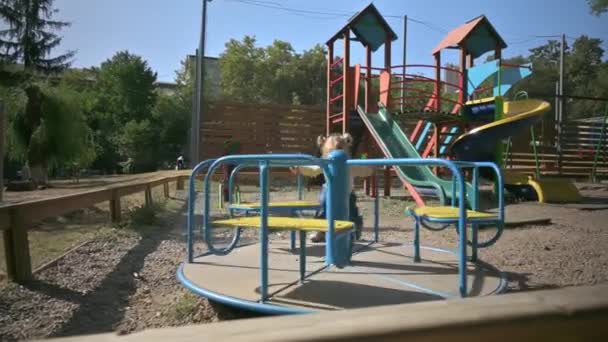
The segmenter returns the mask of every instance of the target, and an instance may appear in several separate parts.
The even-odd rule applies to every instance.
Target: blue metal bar
[[[306,272],[306,233],[304,230],[300,230],[299,232],[300,248],[299,254],[300,274],[300,282],[304,283]]]
[[[471,197],[472,210],[476,211],[479,210],[479,168],[474,166],[472,177],[473,189],[473,193]],[[477,261],[478,243],[478,230],[479,226],[477,224],[471,223],[472,233],[472,243],[471,250],[472,248],[471,259],[472,263]]]
[[[240,164],[235,167],[231,173],[229,177],[229,183],[228,181],[229,191],[229,204],[235,203],[234,202],[233,194],[234,184],[234,179],[236,178],[236,174],[242,169],[247,166],[243,164]]]
[[[293,230],[291,230],[290,233],[290,251],[293,251],[295,249],[296,239],[296,232]]]
[[[265,302],[268,298],[268,201],[268,173],[269,173],[267,160],[260,163],[260,202],[261,210],[260,221],[261,219],[260,228],[260,242],[261,246],[260,259],[260,302]]]
[[[374,166],[442,166],[448,168],[456,178],[459,192],[461,196],[466,195],[464,179],[456,163],[445,159],[431,158],[423,159],[355,159],[347,161],[347,165]],[[459,207],[458,229],[460,233],[459,236],[459,259],[458,263],[459,267],[459,288],[461,297],[466,297],[467,291],[466,265],[467,261],[466,216],[466,200],[460,199],[458,209]]]
[[[456,178],[454,175],[452,178],[452,191],[451,206],[454,207],[456,206]]]
[[[297,175],[297,186],[298,200],[302,200],[303,196],[303,177],[299,172]]]
[[[208,167],[215,160],[208,160],[202,162],[195,166],[190,177],[189,182],[188,214],[187,223],[187,258],[189,263],[193,262],[194,255],[193,246],[193,237],[194,229],[195,221],[194,223],[195,217],[194,212],[195,208],[196,198],[195,183],[197,174],[202,170]]]
[[[416,147],[415,145],[416,150],[420,150],[421,146],[425,141],[429,131],[432,126],[433,125],[429,122],[427,122],[416,143]]]
[[[210,189],[211,177],[215,170],[222,164],[240,165],[240,164],[252,166],[257,165],[261,162],[267,162],[269,167],[273,161],[273,165],[279,166],[298,165],[316,165],[321,167],[327,173],[326,161],[308,155],[300,154],[263,154],[259,155],[234,155],[222,157],[216,160],[212,160],[204,180],[204,208],[203,227],[204,239],[209,251],[216,255],[226,255],[236,246],[240,234],[235,234],[233,241],[229,246],[224,249],[218,249],[213,246],[212,239],[210,235],[211,230],[209,221],[210,213]]]
[[[378,242],[379,240],[379,196],[374,197],[374,242]]]

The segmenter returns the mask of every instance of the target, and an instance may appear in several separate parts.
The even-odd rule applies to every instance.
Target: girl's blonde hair
[[[322,135],[317,138],[317,145],[319,146],[322,156],[325,157],[331,152],[335,150],[344,150],[350,157],[351,150],[353,143],[353,137],[348,133],[341,134],[337,133],[333,133],[328,136],[324,136]]]

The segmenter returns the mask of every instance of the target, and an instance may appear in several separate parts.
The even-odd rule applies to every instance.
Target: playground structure
[[[500,272],[489,265],[477,263],[477,249],[490,246],[497,238],[484,244],[478,241],[478,226],[483,225],[496,225],[501,232],[504,224],[504,204],[501,185],[498,194],[497,211],[490,213],[467,209],[464,201],[454,201],[447,206],[406,209],[406,213],[415,218],[414,239],[411,245],[380,242],[378,197],[375,203],[374,233],[372,241],[352,241],[353,223],[345,220],[348,216],[348,204],[341,200],[348,197],[348,168],[359,166],[388,166],[413,167],[438,165],[449,169],[454,176],[451,181],[455,193],[465,193],[465,184],[461,169],[470,169],[474,176],[470,195],[474,204],[478,202],[479,168],[489,168],[495,173],[498,184],[503,185],[499,168],[493,163],[458,162],[435,158],[419,159],[348,159],[343,151],[334,151],[326,160],[306,155],[235,155],[202,162],[194,169],[190,179],[187,262],[179,267],[177,277],[183,285],[195,293],[221,303],[242,309],[271,314],[299,313],[421,301],[435,299],[487,295],[502,292],[507,285]],[[282,168],[315,164],[322,168],[328,188],[327,195],[326,219],[306,218],[304,212],[318,209],[318,203],[301,201],[285,202],[270,201],[268,174],[270,168]],[[233,204],[230,208],[230,217],[213,220],[211,216],[210,181],[214,172],[223,164],[235,165],[234,174],[243,168],[258,167],[260,176],[259,202]],[[419,231],[424,222],[430,222],[456,226],[459,241],[455,251],[421,246]],[[207,248],[201,255],[195,255],[195,236],[197,227],[195,182],[202,171],[206,171],[204,178],[202,225],[200,233]],[[221,227],[232,228],[232,238],[223,248],[216,246],[212,232]],[[326,244],[314,247],[306,247],[306,235],[308,231],[326,231]],[[292,236],[290,243],[280,240],[269,241],[269,231],[288,230]],[[241,230],[254,229],[259,231],[259,241],[241,241]],[[302,213],[296,217],[273,216],[287,212],[291,214]],[[295,234],[299,235],[299,246],[295,246]]]
[[[327,133],[338,131],[354,133],[358,142],[371,135],[388,158],[348,159],[344,151],[334,151],[325,159],[302,154],[234,155],[204,161],[194,168],[190,181],[187,262],[179,267],[177,277],[185,287],[197,294],[230,306],[270,314],[300,313],[422,301],[434,299],[488,295],[502,292],[507,284],[500,271],[484,263],[478,263],[478,249],[492,246],[501,236],[505,220],[502,172],[493,161],[452,161],[445,158],[423,158],[391,116],[393,78],[390,73],[390,43],[397,37],[372,4],[355,16],[329,41]],[[394,167],[416,201],[418,207],[405,209],[405,213],[414,219],[412,244],[380,242],[378,195],[374,203],[373,238],[369,241],[354,241],[354,222],[347,221],[349,214],[348,194],[349,168],[359,166]],[[294,201],[271,201],[268,174],[271,168],[285,168],[314,165],[322,169],[327,188],[326,219],[309,218],[306,214],[319,209],[319,203],[302,201],[302,180],[298,177],[298,198]],[[232,165],[228,188],[229,195],[228,217],[211,217],[211,177],[221,165]],[[421,246],[420,226],[439,231],[455,225],[458,241],[454,251]],[[249,202],[240,194],[233,196],[235,175],[243,168],[257,168],[259,172],[259,198]],[[364,107],[358,106],[361,66],[349,67],[350,31],[366,48],[367,58]],[[479,211],[480,169],[490,169],[497,186],[495,212]],[[371,53],[385,45],[385,66],[377,76],[379,82],[378,105],[372,103],[372,76]],[[462,124],[455,114],[464,108],[488,107],[471,105],[465,101],[466,93],[462,92],[451,114],[436,113],[443,125]],[[306,247],[306,234],[309,230],[326,232],[326,245]],[[197,207],[196,178],[205,171],[202,209]],[[232,235],[221,248],[212,234],[220,228],[229,229]],[[344,57],[334,60],[333,42],[341,37],[345,43]],[[441,109],[440,86],[437,82],[435,94],[424,107]],[[202,254],[195,256],[195,236],[198,226],[206,248]],[[259,231],[257,241],[242,241],[242,231],[248,229]],[[270,240],[270,231],[289,231],[290,240]],[[426,206],[422,198],[427,193],[440,198],[440,206]],[[513,114],[509,122],[519,122],[531,115],[528,110]],[[479,228],[497,227],[490,238],[480,239]],[[423,109],[418,115],[421,126],[427,123]],[[466,73],[461,73],[460,89],[464,89]],[[470,183],[465,182],[464,170],[473,176]],[[431,167],[448,170],[440,176]],[[342,74],[336,77],[332,70],[342,67]],[[339,104],[342,111],[334,114],[333,109]],[[195,213],[203,211],[201,224]],[[436,70],[441,69],[438,53]],[[445,127],[435,124],[438,133]],[[398,82],[404,85],[409,79],[404,78]],[[379,113],[367,114],[373,108]],[[334,94],[336,87],[342,93]],[[479,22],[488,21],[482,16]]]
[[[549,103],[533,99],[506,101],[505,94],[518,82],[532,74],[531,65],[513,65],[502,62],[501,56],[506,44],[485,16],[478,17],[453,30],[433,50],[435,65],[391,65],[391,44],[397,37],[373,5],[369,5],[352,19],[328,41],[328,91],[326,111],[327,132],[352,132],[359,140],[354,147],[372,144],[360,144],[371,137],[386,158],[424,158],[431,157],[473,161],[493,161],[503,166],[502,141],[523,131],[536,122],[550,109]],[[438,170],[422,166],[415,168],[395,168],[396,173],[409,193],[419,206],[425,206],[425,197],[436,197],[445,205],[453,196],[449,182],[442,178]],[[510,177],[506,180],[511,190],[523,186],[536,192],[536,198],[549,202],[577,201],[580,197],[571,183],[564,181],[538,182],[535,187],[510,181],[516,178]],[[350,66],[351,41],[359,41],[365,49],[365,65]],[[447,49],[457,49],[459,53],[459,69],[441,66],[441,52]],[[384,67],[372,67],[372,53],[384,45]],[[490,51],[494,51],[494,61],[474,66],[475,59]],[[459,76],[457,83],[441,80],[441,73],[444,69]],[[418,120],[408,136],[404,131],[399,122],[405,120]],[[343,57],[335,59],[334,44],[340,39],[344,42]],[[410,70],[430,69],[434,72],[434,78],[414,73]],[[456,98],[452,98],[443,92],[445,85],[456,89]],[[490,91],[493,97],[472,99]],[[424,90],[424,84],[433,84],[433,91]],[[359,100],[360,94],[364,94],[362,107]],[[378,104],[373,103],[374,96],[378,98]]]

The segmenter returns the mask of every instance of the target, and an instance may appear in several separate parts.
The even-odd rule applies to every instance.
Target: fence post
[[[170,192],[168,180],[167,182],[163,184],[163,190],[164,196],[165,198],[169,198],[169,192]]]
[[[118,194],[117,190],[112,191],[112,196],[110,202],[110,218],[112,223],[116,223],[120,221],[121,219],[121,204],[120,197]]]
[[[178,177],[177,180],[176,186],[176,190],[184,190],[184,181],[182,177]]]
[[[14,209],[10,211],[10,228],[4,231],[3,235],[5,250],[5,254],[7,269],[7,274],[9,278],[19,283],[22,283],[32,278],[32,271],[28,237],[28,233],[25,224],[23,214],[21,211]]]
[[[145,206],[147,207],[151,205],[152,205],[152,197],[151,188],[149,184],[147,184],[145,190]]]
[[[391,167],[387,166],[386,166],[384,170],[384,196],[386,197],[390,197],[392,181],[391,176]]]

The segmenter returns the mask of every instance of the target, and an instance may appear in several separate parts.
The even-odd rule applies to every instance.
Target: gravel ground
[[[175,278],[176,267],[184,258],[185,251],[182,233],[185,221],[183,200],[175,199],[168,202],[169,209],[151,225],[129,230],[128,223],[120,227],[108,227],[94,240],[70,253],[56,264],[37,274],[35,281],[22,286],[10,284],[0,289],[0,341],[4,341],[107,332],[128,333],[148,328],[171,326],[247,317],[243,314],[210,305],[206,300],[191,295],[179,285]],[[497,244],[480,252],[480,258],[504,271],[509,279],[509,291],[518,291],[602,283],[608,281],[608,210],[587,211],[559,206],[546,206],[530,203],[509,205],[507,214],[509,219],[551,217],[551,225],[531,226],[508,229]],[[411,240],[412,221],[403,215],[404,201],[384,198],[381,203],[381,239],[385,241],[400,241]],[[421,238],[425,246],[454,247],[457,237],[454,231],[432,232],[423,229]],[[361,197],[359,204],[365,219],[365,227],[371,227],[373,201]],[[608,198],[606,187],[591,187],[592,197]],[[273,199],[293,197],[293,192],[282,191],[273,195]],[[369,228],[364,233],[364,237],[372,237]],[[315,198],[315,193],[307,193],[307,198]]]

